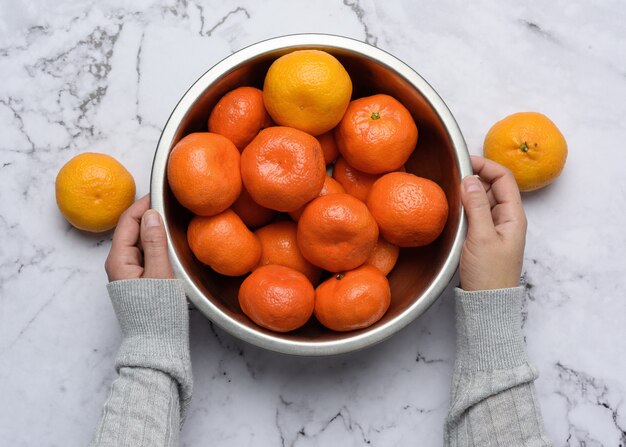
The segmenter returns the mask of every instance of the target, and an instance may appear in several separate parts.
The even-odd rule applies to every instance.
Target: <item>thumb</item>
[[[490,204],[485,190],[480,180],[475,175],[471,175],[464,178],[462,184],[461,198],[468,220],[468,236],[485,237],[492,237],[495,233],[495,228],[492,217]]]
[[[140,234],[144,255],[144,270],[143,277],[150,278],[168,279],[174,277],[169,259],[166,232],[161,218],[158,212],[154,210],[148,210],[143,215],[141,221],[141,230]]]

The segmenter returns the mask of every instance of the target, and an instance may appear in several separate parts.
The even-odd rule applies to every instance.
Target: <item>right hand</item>
[[[488,290],[518,286],[522,269],[527,223],[518,187],[512,174],[508,169],[490,160],[481,157],[471,156],[473,171],[478,176],[469,176],[463,179],[461,190],[461,197],[468,221],[468,234],[461,254],[460,269],[461,288],[467,291]]]

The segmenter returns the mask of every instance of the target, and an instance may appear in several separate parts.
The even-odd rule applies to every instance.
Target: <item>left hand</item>
[[[174,279],[172,267],[169,259],[166,234],[163,222],[158,212],[149,208],[150,204],[148,194],[138,200],[121,215],[114,233],[111,249],[105,263],[105,268],[109,281],[143,278]]]
[[[518,188],[513,175],[508,169],[488,159],[476,156],[471,157],[474,173],[480,177],[468,176],[462,182],[461,197],[468,221],[468,231],[461,255],[460,268],[460,276],[461,288],[467,291],[486,290],[514,287],[518,286],[522,269],[527,223]]]

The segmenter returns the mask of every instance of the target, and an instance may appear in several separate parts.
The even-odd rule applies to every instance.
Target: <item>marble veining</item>
[[[579,1],[474,3],[353,0],[305,2],[234,0],[141,0],[131,3],[118,0],[28,0],[0,3],[0,396],[0,446],[87,445],[114,375],[112,365],[121,336],[106,293],[103,265],[113,235],[88,235],[75,230],[59,215],[54,202],[54,178],[61,165],[75,154],[89,150],[106,152],[121,160],[135,176],[139,196],[147,193],[151,160],[161,130],[178,99],[195,79],[226,55],[264,38],[299,32],[320,32],[347,35],[391,52],[421,73],[443,97],[458,121],[472,153],[479,154],[485,132],[493,122],[514,111],[537,110],[555,120],[569,141],[570,154],[563,176],[549,188],[523,196],[529,222],[525,262],[523,324],[529,351],[542,377],[537,381],[538,398],[554,446],[626,446],[626,294],[624,290],[626,238],[626,195],[624,133],[626,110],[626,5],[616,1],[593,4]],[[181,437],[182,445],[354,446],[441,445],[454,353],[452,285],[424,316],[390,339],[365,351],[330,358],[304,359],[267,352],[234,339],[192,311],[192,353],[195,382],[194,401]]]

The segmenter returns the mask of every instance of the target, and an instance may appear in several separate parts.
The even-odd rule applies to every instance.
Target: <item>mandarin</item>
[[[539,189],[551,183],[562,173],[567,157],[568,151],[567,142],[558,128],[549,118],[542,114],[534,112],[522,112],[510,115],[494,124],[487,134],[483,146],[484,156],[510,169],[514,176],[520,190],[524,192]]]
[[[446,196],[441,187],[431,180],[408,173],[394,172],[385,175],[375,182],[368,197],[367,205],[378,225],[382,236],[390,243],[403,247],[423,246],[432,242],[437,238],[444,228],[448,215],[448,205]]]
[[[365,262],[366,265],[371,265],[375,267],[385,275],[389,274],[394,267],[399,256],[399,247],[386,241],[386,240],[380,236],[375,247],[368,258]]]
[[[213,216],[194,216],[188,226],[187,237],[189,245],[196,258],[220,274],[231,276],[239,276],[249,272],[255,267],[261,257],[261,245],[257,237],[245,225],[236,213],[229,209],[221,213]]]
[[[375,246],[379,233],[376,223],[365,204],[352,196],[344,193],[337,193],[318,197],[307,205],[298,222],[297,242],[302,253],[309,262],[331,272],[343,271],[355,268],[364,263]]]
[[[416,146],[418,135],[417,127],[409,111],[399,101],[388,95],[379,94],[357,99],[351,102],[335,132],[336,139],[340,153],[352,167],[369,174],[377,174],[394,171],[404,165]]]
[[[130,172],[114,158],[105,154],[87,152],[75,156],[62,167],[56,177],[55,186],[56,202],[63,216],[75,227],[84,231],[101,232],[109,230],[116,226],[120,216],[133,202],[135,197],[135,182]]]
[[[345,191],[341,184],[331,177],[326,175],[323,186],[318,196],[328,195],[331,194],[344,193]],[[306,205],[296,210],[289,213],[293,220],[297,222],[302,214]]]
[[[268,70],[264,81],[263,94],[266,109],[277,124],[296,128],[315,136],[320,135],[334,128],[340,121],[349,104],[352,92],[352,83],[349,75],[341,63],[333,56],[326,52],[317,50],[297,50],[275,59]]]
[[[391,290],[386,276],[373,266],[365,265],[347,272],[334,275],[316,288],[315,293],[315,308],[314,313],[317,319],[327,328],[337,331],[348,331],[365,328],[380,320],[389,307],[391,300]]]
[[[262,206],[254,201],[245,187],[242,187],[241,193],[236,201],[232,204],[231,208],[242,220],[248,227],[253,229],[266,224],[272,220],[277,213],[276,211]]]
[[[264,106],[262,91],[256,88],[244,86],[235,89],[225,94],[217,103],[211,111],[208,121],[208,131],[219,134],[231,140],[240,151],[256,136],[261,129],[271,125],[271,119]]]
[[[305,275],[298,271],[291,268],[279,265],[266,265],[257,269],[244,280],[240,287],[238,297],[240,306],[245,315],[260,326],[273,331],[286,332],[294,330],[304,325],[309,319],[313,312],[315,300],[315,290]]]
[[[236,147],[229,139],[219,134],[204,132],[200,132],[187,135],[177,143],[170,153],[167,168],[167,176],[169,184],[176,199],[185,207],[197,215],[210,216],[220,213],[232,205],[240,194],[242,185],[240,171],[240,154]]]
[[[241,155],[241,173],[244,185],[254,200],[262,206],[279,211],[290,212],[299,208],[317,196],[322,188],[326,174],[323,153],[320,145],[316,138],[302,131],[288,127],[275,126],[262,130],[246,148]]]
[[[372,186],[383,174],[368,174],[360,171],[349,165],[343,157],[339,157],[334,165],[333,172],[333,178],[339,182],[347,193],[355,197],[364,202],[366,201]],[[397,170],[401,172],[405,172],[405,167],[403,166]]]
[[[325,162],[327,165],[335,161],[339,154],[333,131],[330,131],[318,136],[317,138],[321,145],[324,156]]]
[[[321,274],[321,269],[313,265],[303,257],[297,244],[297,226],[294,222],[288,221],[278,221],[265,226],[255,231],[262,247],[260,260],[255,269],[265,265],[272,264],[281,265],[292,268],[304,274],[314,286],[318,282]]]

